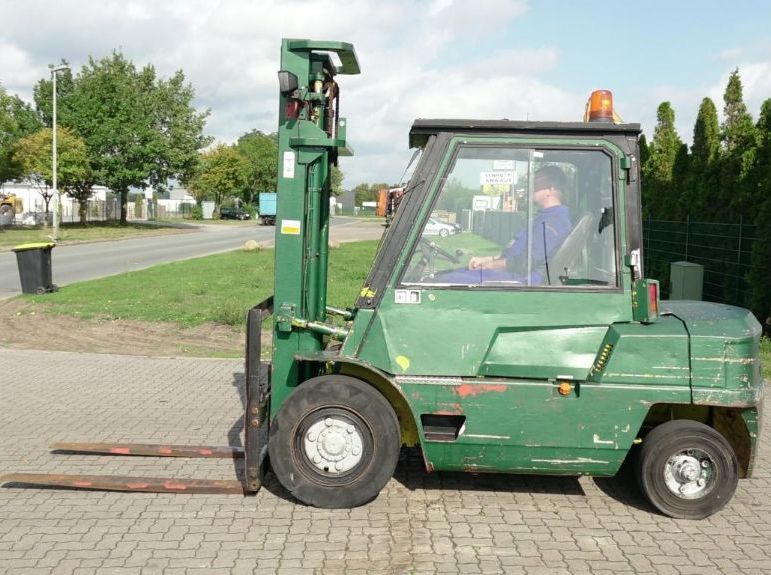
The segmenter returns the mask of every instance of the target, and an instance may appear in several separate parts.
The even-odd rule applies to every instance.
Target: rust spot
[[[202,455],[210,455],[213,453],[211,449],[202,449],[198,452]]]
[[[178,490],[186,490],[188,486],[182,483],[174,483],[170,481],[166,481],[163,485],[165,489],[173,490],[171,489]]]
[[[126,486],[130,489],[144,489],[148,487],[150,485],[147,483],[127,483],[128,484]]]
[[[170,454],[172,453],[172,449],[168,447],[160,447],[159,450],[160,453],[165,454]]]
[[[118,454],[127,455],[131,453],[131,450],[128,448],[122,448],[114,447],[116,448],[111,448],[110,451],[111,453]]]
[[[462,398],[479,395],[480,394],[494,392],[501,393],[506,390],[507,386],[503,384],[465,384],[455,387],[455,393]]]
[[[72,485],[76,487],[90,487],[94,484],[93,483],[89,481],[73,481]]]
[[[450,403],[451,409],[445,409],[432,412],[437,415],[460,415],[464,413],[463,408],[460,403]]]

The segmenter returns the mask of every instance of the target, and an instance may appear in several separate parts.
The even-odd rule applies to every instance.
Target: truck
[[[277,194],[274,192],[262,192],[258,194],[259,208],[259,221],[260,225],[275,225],[276,213]]]
[[[427,471],[613,477],[627,460],[634,463],[639,486],[655,509],[671,517],[695,519],[711,516],[730,502],[740,479],[751,477],[758,446],[763,388],[759,358],[760,325],[748,310],[716,303],[660,300],[657,280],[644,277],[640,205],[639,124],[615,122],[610,92],[593,93],[586,122],[417,119],[409,132],[409,145],[422,151],[392,225],[386,231],[358,298],[345,310],[327,305],[330,172],[339,157],[349,153],[346,120],[339,115],[339,75],[360,73],[354,46],[343,42],[284,39],[279,74],[279,149],[274,294],[248,311],[243,447],[55,443],[53,449],[113,454],[244,458],[244,479],[223,481],[15,473],[1,479],[6,483],[138,491],[243,493],[258,491],[269,467],[282,485],[304,505],[348,509],[372,501],[392,476],[402,447],[418,447]],[[502,198],[473,228],[444,236],[424,234],[436,211],[468,210],[478,194]],[[261,362],[260,325],[271,316],[272,353],[270,362]],[[562,234],[555,242],[545,201],[558,202]],[[508,263],[511,250],[520,256],[516,266]]]
[[[391,221],[392,221],[402,197],[405,192],[405,187],[396,187],[392,188],[384,188],[379,190],[378,196],[376,216],[386,218],[386,225],[390,225]]]
[[[0,215],[8,217],[9,216],[14,217],[16,213],[21,213],[23,210],[23,204],[22,199],[13,194],[6,194],[0,191]]]

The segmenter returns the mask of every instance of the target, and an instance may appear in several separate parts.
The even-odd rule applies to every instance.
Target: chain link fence
[[[670,288],[670,263],[685,261],[704,265],[703,300],[724,303],[751,308],[752,296],[752,287],[748,281],[753,243],[756,239],[754,226],[741,219],[736,223],[695,222],[688,218],[684,221],[674,221],[647,219],[643,223],[643,239],[645,276],[660,280],[663,297],[668,297]]]

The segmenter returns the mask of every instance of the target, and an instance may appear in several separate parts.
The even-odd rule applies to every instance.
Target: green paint
[[[716,409],[738,443],[748,446],[745,461],[750,467],[756,447],[759,405],[763,386],[758,358],[760,327],[747,310],[699,302],[657,302],[656,281],[641,278],[632,264],[640,258],[639,183],[634,167],[639,157],[637,125],[507,123],[454,126],[447,120],[431,147],[431,161],[421,160],[359,300],[362,306],[345,315],[345,329],[327,323],[327,313],[340,314],[326,308],[330,166],[347,147],[343,120],[336,130],[327,125],[327,102],[316,81],[330,82],[335,73],[359,73],[352,46],[340,43],[285,40],[282,50],[282,69],[298,76],[298,92],[281,96],[272,404],[273,417],[293,387],[325,370],[355,373],[391,397],[400,398],[397,408],[406,436],[418,437],[430,469],[532,473],[614,475],[645,426],[676,415],[709,422]],[[472,199],[488,200],[502,222],[510,214],[510,232],[526,231],[530,255],[542,238],[534,232],[537,194],[535,172],[545,165],[558,165],[567,178],[563,199],[575,212],[574,228],[551,255],[552,268],[539,280],[530,274],[541,264],[534,258],[527,262],[526,281],[492,284],[442,280],[446,273],[469,268],[472,255],[491,255],[490,241],[471,228],[446,238],[428,237],[428,218],[481,217],[470,213]],[[298,120],[285,117],[285,105],[291,97],[304,103]],[[450,255],[439,265],[425,246],[433,242]],[[410,139],[420,147],[434,140],[422,127]],[[322,350],[330,338],[345,338],[338,351]],[[326,53],[338,52],[343,65],[335,71]],[[286,232],[285,222],[299,222],[296,234]],[[466,253],[487,245],[485,253]]]

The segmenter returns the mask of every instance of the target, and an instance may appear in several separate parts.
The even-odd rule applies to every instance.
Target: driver
[[[544,282],[544,270],[549,258],[564,241],[573,228],[569,208],[562,203],[567,180],[563,171],[556,166],[550,165],[540,169],[535,173],[533,199],[540,211],[532,222],[532,234],[531,246],[533,253],[531,264],[530,283],[536,285]],[[458,270],[442,274],[442,281],[454,283],[477,283],[501,281],[524,281],[527,277],[528,243],[528,228],[523,228],[498,256],[471,257],[467,270]]]

